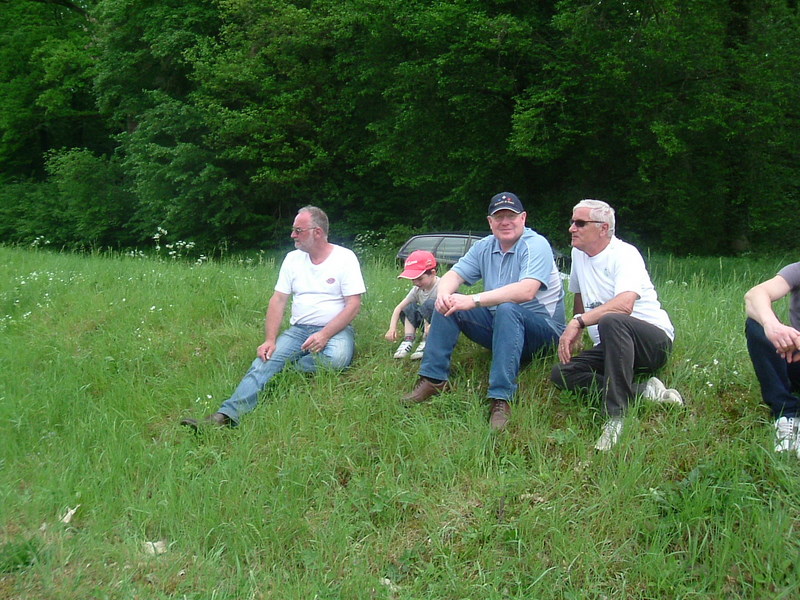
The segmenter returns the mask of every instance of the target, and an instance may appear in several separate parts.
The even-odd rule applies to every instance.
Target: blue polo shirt
[[[490,235],[475,243],[466,254],[453,266],[453,270],[464,279],[467,284],[472,285],[482,279],[484,283],[484,289],[488,291],[529,278],[539,280],[541,286],[535,298],[520,305],[544,317],[552,328],[560,334],[565,326],[564,289],[555,263],[550,245],[545,238],[526,226],[521,237],[508,252],[503,253],[498,240],[494,235]],[[496,307],[488,307],[492,312]]]

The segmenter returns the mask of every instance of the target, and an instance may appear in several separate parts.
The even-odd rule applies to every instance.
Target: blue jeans
[[[775,348],[765,335],[763,327],[755,320],[748,318],[745,324],[745,332],[748,351],[760,386],[763,401],[770,408],[773,418],[788,417],[796,417],[800,411],[800,400],[796,394],[800,392],[800,362],[789,363],[778,355]]]
[[[296,369],[302,372],[315,372],[320,368],[343,369],[351,364],[354,354],[354,331],[350,325],[331,338],[323,350],[316,354],[301,350],[302,345],[310,335],[321,330],[322,326],[292,325],[278,337],[275,350],[270,359],[263,362],[258,356],[253,362],[231,397],[223,403],[218,411],[229,417],[234,423],[238,423],[241,416],[253,410],[257,406],[258,394],[273,377],[284,369],[287,364],[294,364]]]
[[[542,351],[551,349],[557,342],[565,326],[517,305],[509,302],[498,305],[494,311],[481,307],[466,311],[458,311],[447,317],[435,310],[432,316],[431,327],[419,374],[426,378],[445,380],[449,379],[451,355],[462,331],[468,338],[482,346],[492,350],[492,360],[487,397],[494,399],[511,400],[516,392],[520,364]]]

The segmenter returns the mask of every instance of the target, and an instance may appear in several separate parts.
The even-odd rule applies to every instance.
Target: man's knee
[[[618,313],[609,313],[601,317],[598,322],[598,327],[602,333],[603,330],[614,330],[626,324],[631,319],[630,315]]]
[[[745,333],[746,339],[751,340],[759,340],[766,339],[766,335],[763,327],[758,322],[753,319],[748,317],[745,323]]]
[[[512,302],[507,302],[496,305],[494,317],[495,321],[510,318],[518,319],[521,315],[521,311],[524,310],[519,304]]]
[[[323,352],[319,357],[322,366],[334,369],[344,369],[348,367],[353,360],[355,348],[354,345],[354,339],[346,335],[341,335],[331,339]]]

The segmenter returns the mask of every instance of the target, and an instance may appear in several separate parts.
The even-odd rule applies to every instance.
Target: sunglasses
[[[583,228],[589,223],[598,223],[600,224],[605,222],[601,221],[593,220],[571,219],[570,222],[570,226],[574,225],[578,228]]]
[[[292,230],[295,234],[300,234],[306,231],[313,230],[311,229],[316,229],[319,227],[309,227],[307,228],[293,227]]]

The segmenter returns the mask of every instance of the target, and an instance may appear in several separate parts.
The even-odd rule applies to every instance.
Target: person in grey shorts
[[[397,327],[399,322],[403,321],[403,339],[394,354],[394,359],[402,359],[410,355],[409,359],[418,360],[423,357],[438,288],[439,278],[436,271],[437,263],[435,256],[430,251],[418,250],[411,253],[405,261],[404,269],[398,277],[411,280],[413,286],[406,296],[394,309],[390,319],[389,327],[384,337],[389,341],[395,342],[398,338]],[[410,353],[419,328],[423,329],[422,339],[413,353]]]

